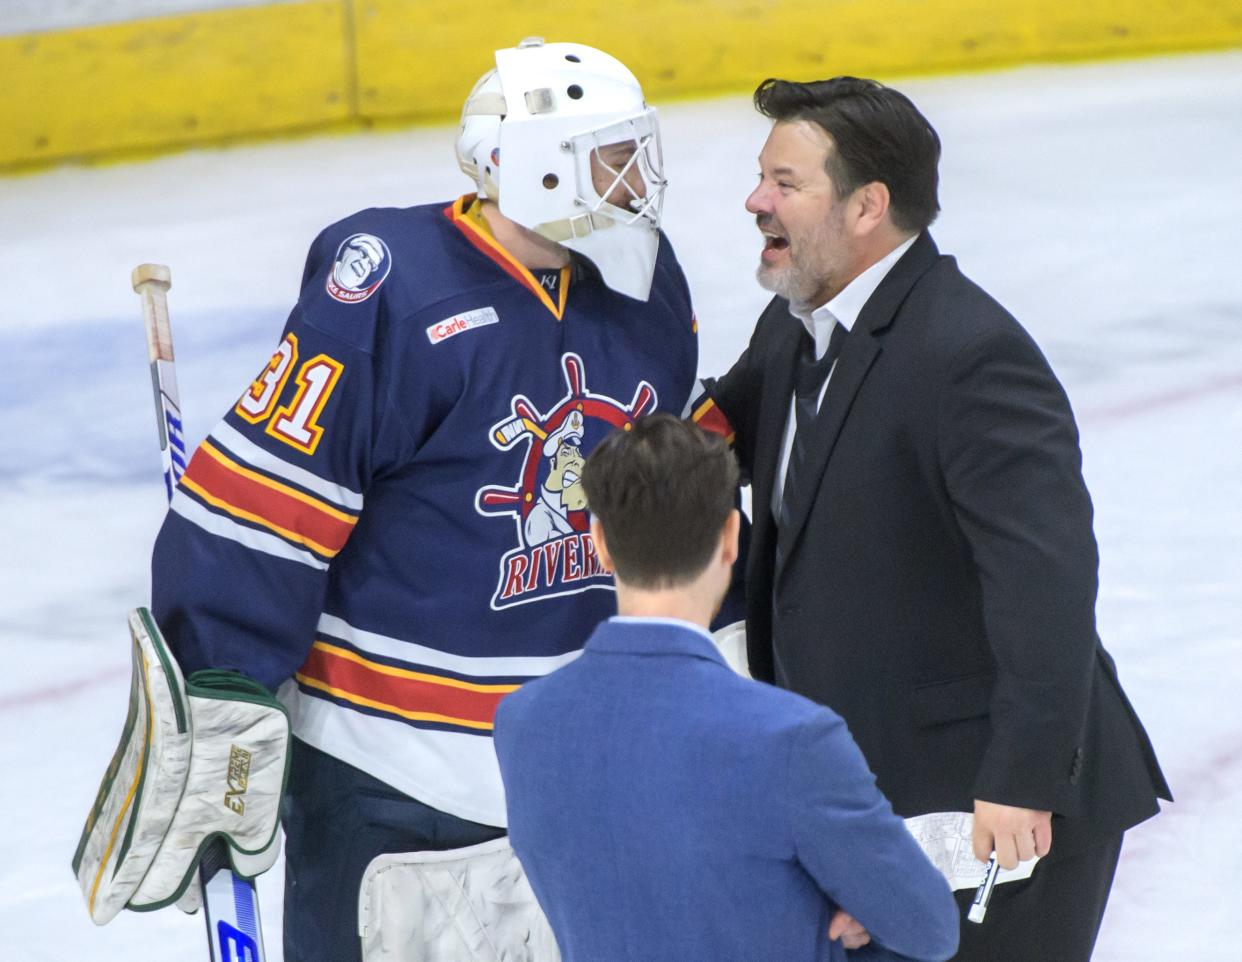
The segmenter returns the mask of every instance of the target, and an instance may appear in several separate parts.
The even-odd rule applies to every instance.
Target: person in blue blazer
[[[840,716],[794,693],[743,678],[730,669],[706,630],[727,588],[738,548],[737,463],[721,439],[670,416],[657,413],[614,433],[593,452],[582,472],[599,559],[615,572],[619,615],[598,626],[578,660],[504,698],[495,717],[495,743],[505,788],[511,843],[550,922],[565,962],[742,962],[902,958],[945,961],[958,947],[957,908],[948,886],[890,807]]]

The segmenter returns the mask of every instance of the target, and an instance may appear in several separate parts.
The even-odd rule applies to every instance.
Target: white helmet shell
[[[496,178],[501,122],[506,109],[497,70],[491,69],[478,80],[464,104],[456,149],[459,168],[476,183],[478,196],[495,200],[498,196],[498,187]]]
[[[599,50],[576,43],[546,44],[534,39],[495,53],[497,66],[478,82],[465,104],[457,146],[459,165],[475,181],[480,195],[496,202],[504,216],[591,259],[610,288],[644,301],[648,297],[659,243],[658,229],[665,186],[656,113],[645,104],[639,83],[623,64]],[[602,163],[596,153],[602,146],[633,143],[634,155],[619,171]],[[608,175],[609,186],[600,194],[592,177],[592,155],[599,169]],[[606,200],[620,190],[630,196],[626,207]],[[628,185],[641,180],[640,191]]]

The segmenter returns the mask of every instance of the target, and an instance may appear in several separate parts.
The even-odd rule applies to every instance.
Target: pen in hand
[[[988,861],[984,878],[977,890],[967,914],[968,921],[975,923],[981,923],[984,919],[993,888],[1000,868],[995,851],[993,851]]]

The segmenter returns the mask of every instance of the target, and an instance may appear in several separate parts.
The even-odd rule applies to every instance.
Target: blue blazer
[[[546,677],[531,681],[501,702],[495,718],[495,743],[506,792],[510,838],[558,940],[565,962],[763,962],[904,958],[944,961],[956,951],[959,914],[947,884],[890,808],[839,715],[800,696],[740,677],[729,669],[707,634],[683,622],[615,619],[598,626],[579,659]],[[840,906],[870,931],[873,945],[850,954],[826,937],[831,915]]]

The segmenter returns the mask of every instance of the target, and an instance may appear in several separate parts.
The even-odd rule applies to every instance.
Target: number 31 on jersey
[[[302,363],[295,377],[297,389],[289,403],[277,406],[287,383],[298,362],[298,340],[296,334],[288,333],[278,347],[266,367],[235,406],[235,412],[251,424],[267,422],[264,429],[266,433],[308,455],[313,454],[323,434],[318,419],[345,368],[342,364],[325,354],[319,354]]]

